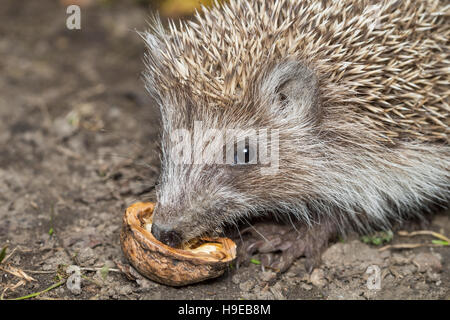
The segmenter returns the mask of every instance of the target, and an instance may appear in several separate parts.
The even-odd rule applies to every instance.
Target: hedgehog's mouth
[[[211,233],[203,233],[200,237],[196,237],[191,239],[187,241],[182,242],[177,246],[173,247],[176,249],[186,250],[191,252],[194,254],[216,254],[222,250],[223,244],[221,241],[217,240],[218,236],[211,236]],[[150,233],[152,233],[153,219],[153,214],[147,214],[145,215],[138,215],[138,218],[142,227]]]

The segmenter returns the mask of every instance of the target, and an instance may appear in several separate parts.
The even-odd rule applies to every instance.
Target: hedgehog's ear
[[[263,82],[261,88],[261,93],[269,98],[271,111],[276,115],[285,116],[287,117],[292,116],[312,119],[316,119],[319,112],[319,81],[314,71],[302,63],[295,61],[287,61],[278,64],[268,73]]]

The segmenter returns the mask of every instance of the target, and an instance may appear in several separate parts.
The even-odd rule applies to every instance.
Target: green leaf
[[[392,241],[393,237],[394,236],[392,231],[389,231],[385,232],[376,232],[375,234],[362,236],[360,239],[364,243],[379,246],[383,244],[384,243],[388,243]]]
[[[442,240],[432,240],[432,243],[435,244],[446,246],[449,246],[450,244],[449,242]]]
[[[51,227],[48,232],[49,235],[52,236],[54,232],[54,229]]]
[[[379,245],[381,244],[383,240],[380,238],[373,238],[372,241],[373,244],[378,246]]]
[[[3,247],[0,253],[0,265],[6,256],[7,246]]]
[[[362,242],[368,244],[371,242],[370,238],[367,236],[362,236],[361,239]]]
[[[258,265],[262,264],[260,263],[262,262],[256,259],[251,259],[250,262],[254,264]]]

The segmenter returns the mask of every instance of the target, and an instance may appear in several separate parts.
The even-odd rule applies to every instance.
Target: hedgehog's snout
[[[182,240],[180,233],[168,226],[153,223],[151,231],[155,238],[165,244],[171,247],[177,247],[181,244]]]

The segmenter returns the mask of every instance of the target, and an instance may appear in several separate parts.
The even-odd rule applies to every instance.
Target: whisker
[[[259,235],[268,243],[270,243],[270,241],[262,234],[244,217],[243,216],[244,222],[245,220],[247,224]]]
[[[289,214],[285,214],[287,215],[290,222],[292,226],[297,233],[298,234],[300,235],[301,234],[300,232],[296,227],[291,218],[291,215],[288,213]]]

